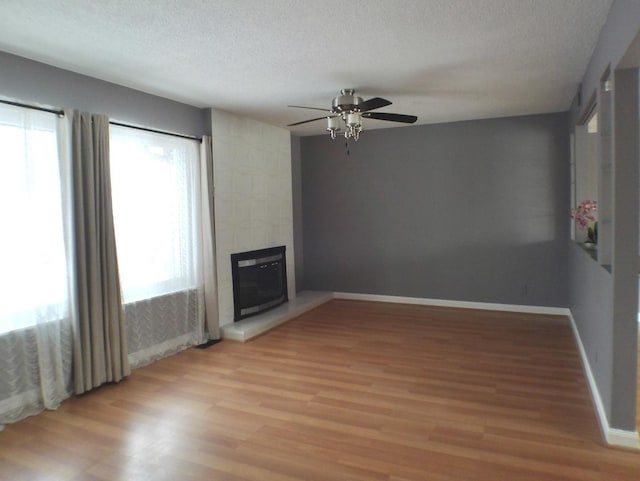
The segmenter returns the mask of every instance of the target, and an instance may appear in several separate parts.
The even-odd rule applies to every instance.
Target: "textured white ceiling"
[[[613,0],[217,0],[115,0],[103,1],[71,0],[0,0],[0,50],[200,107],[219,108],[279,126],[319,116],[317,111],[286,108],[288,104],[327,107],[341,88],[356,88],[361,97],[383,96],[394,104],[379,111],[418,115],[418,124],[568,110]],[[325,124],[320,121],[291,129],[298,134],[322,133]],[[403,125],[369,119],[364,129]]]

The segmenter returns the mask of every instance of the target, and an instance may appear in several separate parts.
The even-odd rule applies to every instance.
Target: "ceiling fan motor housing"
[[[362,103],[362,98],[355,95],[355,89],[342,89],[339,96],[333,99],[332,104],[332,111],[337,112],[348,112],[353,111],[358,104]]]

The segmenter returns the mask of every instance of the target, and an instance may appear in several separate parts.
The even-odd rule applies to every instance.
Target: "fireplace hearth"
[[[233,292],[234,302],[234,321],[238,321],[276,307],[288,301],[286,266],[286,246],[280,246],[263,249],[231,254]]]

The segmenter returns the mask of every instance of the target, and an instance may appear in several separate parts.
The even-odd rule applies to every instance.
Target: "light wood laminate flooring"
[[[438,481],[502,480],[509,481],[637,481],[640,477],[640,453],[604,447],[569,321],[562,317],[333,300],[245,344],[226,340],[207,349],[191,349],[137,370],[124,381],[66,401],[59,410],[46,412],[12,425],[0,433],[0,480],[122,480],[385,481],[433,480]]]

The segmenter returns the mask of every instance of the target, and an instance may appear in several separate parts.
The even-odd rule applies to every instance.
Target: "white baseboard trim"
[[[629,431],[611,428],[592,371],[573,316],[568,308],[490,303],[433,299],[356,293],[334,292],[334,299],[397,303],[444,307],[502,311],[509,312],[542,314],[567,316],[570,321],[573,333],[578,346],[583,366],[595,407],[598,420],[604,440],[609,445],[635,449],[640,449],[640,437],[637,431]]]
[[[610,427],[606,413],[595,379],[593,375],[587,355],[574,319],[570,311],[568,314],[574,336],[576,340],[587,380],[595,407],[597,416],[603,437],[606,443],[610,445],[636,449],[640,449],[640,438],[637,431],[630,431],[622,430]]]
[[[571,313],[569,313],[570,324],[578,347],[582,362],[583,367],[590,390],[591,396],[595,406],[599,423],[603,437],[607,440],[607,434],[610,428],[604,406],[597,387],[588,359],[587,355],[574,319]]]
[[[637,431],[631,431],[621,430],[614,428],[609,428],[606,437],[606,441],[609,445],[628,448],[640,450],[640,439],[639,435]]]
[[[436,299],[410,297],[340,292],[334,292],[334,298],[338,299],[396,303],[420,305],[457,308],[500,311],[511,312],[556,315],[568,315],[570,311],[566,308],[541,306],[519,305],[464,301],[459,301]]]

